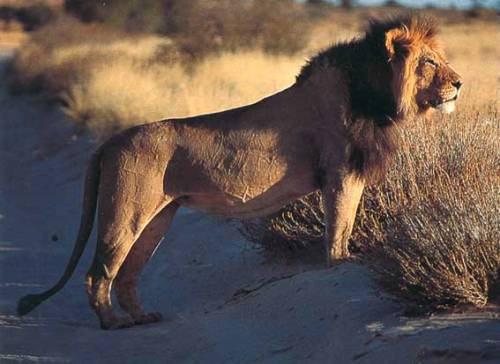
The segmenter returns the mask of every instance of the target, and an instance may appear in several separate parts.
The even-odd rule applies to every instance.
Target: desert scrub
[[[35,93],[60,103],[77,127],[89,130],[101,136],[107,136],[118,130],[134,125],[174,117],[180,117],[217,111],[257,101],[265,95],[273,93],[293,83],[294,77],[302,62],[302,58],[269,53],[260,48],[236,52],[225,52],[204,57],[195,62],[186,58],[170,38],[147,34],[129,34],[105,28],[101,25],[81,23],[62,17],[59,21],[34,33],[30,41],[18,50],[7,71],[11,91]]]
[[[499,282],[500,256],[500,154],[498,147],[500,136],[500,122],[495,108],[480,111],[472,109],[453,116],[438,117],[433,120],[416,120],[400,127],[402,147],[395,157],[383,183],[367,188],[364,194],[351,240],[361,252],[360,256],[377,274],[383,285],[414,307],[428,309],[459,304],[485,305],[497,289]],[[320,193],[316,192],[288,206],[274,216],[245,223],[248,238],[263,246],[267,251],[282,252],[306,247],[321,248],[324,227]]]
[[[77,30],[90,36],[84,41],[75,39],[73,35],[51,35],[56,31],[49,27],[44,29],[18,51],[11,63],[8,73],[11,89],[16,91],[33,92],[60,103],[77,127],[88,130],[103,137],[130,126],[172,117],[180,117],[217,111],[254,102],[265,95],[273,93],[293,83],[295,74],[302,62],[302,58],[268,54],[260,49],[237,52],[227,52],[205,57],[194,64],[184,62],[175,51],[175,46],[170,39],[153,35],[122,36],[115,32],[101,32],[99,26],[76,24]],[[75,25],[63,24],[57,26],[67,30]],[[168,54],[172,59],[166,60]],[[95,31],[97,36],[91,37]]]
[[[293,69],[299,68],[300,60],[281,56],[269,56],[260,51],[249,51],[236,54],[229,53],[208,57],[188,69],[177,63],[166,65],[162,63],[140,62],[134,59],[116,57],[105,63],[96,64],[87,71],[87,76],[72,83],[60,94],[64,102],[64,110],[78,124],[99,135],[106,136],[117,130],[138,124],[174,117],[181,117],[218,111],[257,101],[263,92],[271,94],[293,82]],[[274,69],[273,74],[262,80],[262,76],[270,66]]]
[[[195,59],[200,59],[207,55],[224,51],[232,51],[244,49],[262,49],[270,53],[293,54],[301,50],[307,45],[311,27],[308,7],[291,0],[155,0],[133,1],[108,1],[104,7],[101,1],[91,1],[67,0],[64,5],[67,11],[85,22],[98,22],[112,28],[134,33],[143,33],[147,32],[165,35],[173,39],[185,55]]]
[[[133,49],[132,45],[137,46],[137,39],[132,37],[123,38],[123,34],[105,28],[96,24],[88,25],[82,24],[72,18],[60,17],[58,20],[32,33],[29,39],[15,54],[8,66],[6,76],[10,91],[17,92],[42,93],[53,96],[73,83],[85,76],[87,71],[97,62],[105,61],[102,56],[106,54],[117,56],[111,52],[110,45],[128,42],[128,49]],[[145,47],[137,47],[136,55]],[[126,52],[125,54],[119,56],[130,56]]]

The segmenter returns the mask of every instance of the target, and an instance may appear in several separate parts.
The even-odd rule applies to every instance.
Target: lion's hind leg
[[[126,240],[118,240],[111,246],[102,240],[98,239],[96,251],[93,262],[87,274],[86,284],[86,288],[89,299],[89,303],[96,313],[100,321],[101,328],[106,329],[114,329],[130,327],[134,325],[134,319],[129,315],[119,316],[114,313],[111,298],[111,287],[118,272],[119,268],[132,245],[134,239],[129,238]]]
[[[146,195],[141,195],[140,203],[129,203],[125,194],[113,197],[109,194],[101,194],[99,213],[97,246],[93,262],[88,272],[86,284],[90,304],[98,316],[103,329],[113,329],[129,327],[135,324],[134,318],[128,314],[120,317],[114,313],[111,298],[111,289],[121,267],[134,244],[138,239],[144,229],[150,222],[166,205],[167,201],[161,201]]]
[[[160,243],[168,229],[179,206],[176,202],[172,202],[160,211],[143,230],[139,238],[134,244],[125,261],[121,267],[115,282],[114,286],[118,301],[122,309],[130,315],[136,324],[145,324],[159,321],[163,317],[158,313],[145,313],[142,309],[137,291],[137,285],[141,271]]]

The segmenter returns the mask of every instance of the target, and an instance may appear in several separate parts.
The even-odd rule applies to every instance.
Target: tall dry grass
[[[303,57],[271,54],[262,49],[248,50],[209,55],[196,63],[186,59],[169,38],[152,35],[140,35],[128,36],[93,25],[69,24],[55,24],[55,29],[66,32],[73,28],[87,36],[79,41],[74,39],[74,30],[69,36],[54,35],[55,30],[50,28],[42,30],[17,52],[9,70],[10,84],[14,90],[36,92],[62,103],[64,109],[77,124],[105,136],[117,130],[137,124],[168,118],[213,112],[253,102],[264,96],[280,90],[293,82],[295,73],[303,61]],[[57,37],[62,38],[58,43],[52,40]]]
[[[261,51],[249,51],[236,54],[229,53],[219,56],[206,58],[195,66],[195,70],[188,70],[180,64],[172,64],[168,66],[156,64],[150,65],[125,58],[110,59],[108,63],[93,66],[84,79],[69,86],[61,95],[65,103],[64,108],[73,119],[101,134],[133,125],[173,117],[180,117],[217,111],[249,103],[257,100],[264,95],[273,93],[291,83],[294,77],[289,71],[298,61],[287,57],[266,55]],[[261,75],[271,67],[274,71],[262,80]]]
[[[457,114],[430,120],[412,120],[402,129],[403,145],[384,183],[366,190],[353,237],[365,260],[378,274],[384,284],[405,299],[423,307],[432,307],[461,303],[484,305],[498,284],[500,264],[499,208],[500,204],[500,158],[498,144],[500,139],[499,94],[500,45],[494,39],[498,25],[480,19],[461,23],[448,19],[441,35],[452,66],[466,79]],[[335,41],[348,39],[358,34],[363,12],[351,22],[334,15],[316,23],[311,43],[301,56],[273,56],[261,49],[222,53],[205,58],[198,62],[188,62],[170,39],[148,35],[128,36],[90,26],[80,26],[78,33],[86,35],[81,40],[71,32],[62,36],[43,29],[17,53],[10,70],[11,81],[17,88],[36,90],[63,103],[63,107],[76,123],[101,135],[138,123],[216,111],[249,103],[291,84],[305,56]],[[270,250],[280,247],[291,249],[321,244],[323,234],[322,213],[318,203],[321,196],[317,194],[292,204],[275,215],[246,225],[250,238]]]

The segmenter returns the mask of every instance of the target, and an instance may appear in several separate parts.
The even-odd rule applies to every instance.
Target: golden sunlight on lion
[[[292,86],[254,104],[218,113],[182,119],[165,120],[128,129],[105,142],[92,157],[86,177],[82,219],[76,245],[64,274],[56,285],[44,293],[26,296],[19,301],[18,313],[23,316],[62,288],[74,270],[89,237],[98,205],[97,250],[86,281],[90,302],[105,330],[159,321],[161,314],[143,312],[136,291],[139,273],[166,232],[179,206],[187,206],[210,213],[239,218],[262,216],[278,210],[286,203],[318,189],[322,191],[325,213],[327,264],[348,257],[347,242],[352,229],[358,204],[365,184],[380,178],[398,143],[397,126],[413,115],[436,109],[452,112],[462,84],[460,77],[448,64],[437,43],[435,26],[431,20],[418,17],[402,17],[396,19],[372,22],[363,38],[335,45],[311,59],[302,70]],[[111,300],[111,286],[126,316],[116,316]]]

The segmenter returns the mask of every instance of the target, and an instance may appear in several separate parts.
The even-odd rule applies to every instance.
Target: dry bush
[[[164,33],[172,37],[184,52],[197,59],[214,52],[261,48],[267,52],[274,53],[294,54],[302,50],[307,44],[310,32],[310,24],[308,14],[305,7],[290,0],[262,0],[244,1],[222,0],[215,1],[209,0],[192,0],[187,2],[181,1],[171,1],[165,12],[165,26]]]
[[[118,29],[134,32],[160,32],[163,20],[162,8],[164,3],[170,0],[109,0],[105,2],[98,0],[64,0],[64,8],[66,12],[86,23],[99,22]],[[187,3],[191,0],[183,0]]]
[[[11,22],[17,22],[22,25],[23,29],[26,31],[32,31],[37,29],[54,19],[56,15],[53,9],[44,3],[38,2],[28,6],[4,5],[0,6],[0,21],[4,21],[9,29]]]
[[[18,50],[9,64],[6,74],[11,91],[18,92],[44,92],[51,96],[56,94],[84,76],[85,72],[93,65],[97,57],[91,52],[81,52],[80,57],[61,57],[60,54],[73,47],[85,48],[92,44],[94,50],[107,47],[120,39],[120,34],[97,25],[84,25],[69,18],[60,18],[58,21],[33,33],[29,40]]]
[[[249,43],[249,49],[238,53],[227,51],[198,58],[187,52],[179,37],[175,40],[155,35],[129,34],[107,28],[97,24],[84,24],[70,18],[62,18],[34,33],[30,41],[17,52],[8,69],[8,81],[13,91],[40,93],[50,99],[62,102],[66,111],[79,125],[87,127],[101,135],[107,135],[119,129],[135,124],[153,121],[164,118],[184,116],[215,111],[255,101],[263,95],[272,93],[292,83],[295,71],[299,68],[302,59],[269,53],[274,43]],[[229,16],[229,11],[237,15],[240,8],[230,5],[222,14],[218,13],[222,3],[200,2],[205,6],[219,4],[213,10],[208,9],[199,16],[212,13],[229,17],[221,23],[230,27],[223,31],[235,38],[227,41],[224,49],[238,46],[236,41],[245,42],[243,35],[231,31],[238,26],[247,26]],[[272,33],[276,30],[265,28],[257,34]],[[200,27],[195,21],[192,29]],[[249,32],[255,24],[249,23]],[[183,28],[181,35],[189,29]]]
[[[432,121],[421,120],[401,129],[403,147],[398,154],[383,184],[366,189],[359,211],[352,239],[362,252],[362,257],[378,274],[382,282],[395,293],[413,304],[427,308],[463,303],[483,306],[499,283],[500,255],[500,154],[498,147],[500,136],[499,116],[496,108],[481,111],[474,109]],[[316,192],[286,207],[275,216],[245,223],[248,237],[270,251],[281,253],[303,247],[321,247],[324,230],[320,193]]]
[[[365,260],[379,273],[383,282],[395,292],[414,303],[426,307],[465,303],[481,306],[485,305],[492,291],[491,287],[498,284],[500,264],[500,155],[497,144],[500,137],[500,127],[497,109],[490,111],[467,111],[434,123],[423,124],[403,132],[404,149],[397,156],[394,167],[388,174],[386,182],[367,191],[354,238],[364,249]]]
[[[159,33],[171,37],[186,56],[197,59],[216,52],[240,49],[261,48],[272,53],[282,53],[291,54],[302,50],[307,43],[310,28],[308,12],[304,6],[291,0],[156,0],[137,1],[135,0],[109,1],[104,8],[101,1],[66,0],[66,10],[85,21],[97,21],[121,30],[132,32],[148,32]]]
[[[242,221],[242,227],[241,231],[248,240],[263,248],[264,252],[272,256],[287,257],[293,257],[298,253],[302,254],[305,250],[318,249],[322,249],[322,245],[324,240],[324,213],[321,207],[321,193],[317,191],[288,204],[275,214],[265,217]]]

